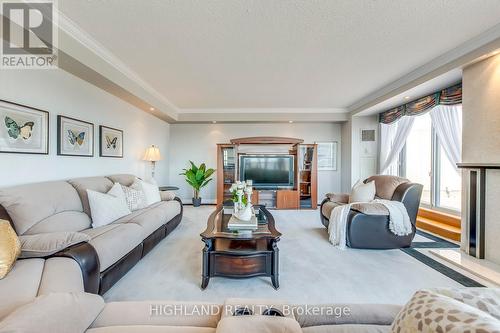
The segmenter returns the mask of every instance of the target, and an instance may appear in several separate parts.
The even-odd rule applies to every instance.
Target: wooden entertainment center
[[[262,204],[269,208],[284,209],[317,209],[317,144],[304,144],[302,139],[279,137],[249,137],[230,140],[230,143],[217,145],[217,205],[232,199],[229,189],[234,182],[240,179],[240,170],[239,165],[241,156],[268,155],[292,155],[294,160],[293,175],[294,179],[293,186],[280,188],[261,188],[255,187],[252,199],[253,204]]]

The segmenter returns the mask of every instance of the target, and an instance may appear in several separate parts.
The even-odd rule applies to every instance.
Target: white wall
[[[358,180],[362,180],[377,173],[378,155],[378,149],[377,145],[378,139],[378,115],[370,116],[351,116],[348,122],[343,123],[341,131],[343,144],[342,147],[342,192],[349,193],[353,184]],[[361,130],[376,130],[375,138],[376,142],[361,142]]]
[[[342,145],[341,149],[342,153],[342,157],[341,174],[342,172],[341,181],[341,192],[346,193],[350,193],[352,185],[351,176],[351,167],[352,151],[351,147],[352,137],[352,119],[350,119],[341,125],[341,135]]]
[[[0,154],[0,187],[24,183],[88,176],[104,175],[116,173],[132,173],[142,177],[149,175],[149,164],[141,160],[144,150],[151,144],[158,145],[164,156],[171,156],[167,150],[170,125],[91,85],[61,70],[0,70],[0,99],[35,107],[50,112],[50,155]],[[58,113],[94,123],[94,158],[56,156],[56,136],[57,132],[56,119]],[[107,158],[99,157],[98,128],[100,124],[124,130],[124,158]],[[157,163],[156,180],[161,184],[166,184],[168,180],[168,159]]]
[[[352,127],[351,132],[351,187],[357,180],[362,180],[377,173],[377,162],[378,154],[377,150],[378,130],[378,115],[374,115],[372,116],[356,116],[352,117],[351,122]],[[361,130],[375,130],[375,142],[361,142]]]
[[[170,153],[167,157],[170,161],[170,183],[180,187],[179,195],[186,203],[192,199],[192,190],[185,182],[182,176],[178,175],[182,169],[188,166],[188,161],[192,160],[197,164],[204,162],[210,167],[216,168],[216,143],[228,143],[230,139],[241,137],[262,136],[275,136],[301,138],[306,143],[313,143],[317,141],[339,141],[339,146],[337,166],[337,171],[318,171],[318,200],[321,201],[326,193],[333,191],[338,192],[341,188],[341,131],[340,124],[330,123],[304,123],[282,124],[270,123],[268,124],[172,124],[170,128]],[[216,179],[200,192],[205,202],[216,202]]]

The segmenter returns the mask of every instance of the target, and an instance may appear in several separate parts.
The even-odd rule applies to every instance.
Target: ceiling
[[[317,113],[345,111],[365,97],[500,23],[500,0],[408,0],[404,1],[384,0],[318,0],[314,1],[282,0],[148,0],[65,0],[58,3],[60,11],[163,97],[174,105],[179,113],[214,113],[261,109],[319,111]]]

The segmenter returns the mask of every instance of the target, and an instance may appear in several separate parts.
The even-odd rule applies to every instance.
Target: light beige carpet
[[[269,278],[234,279],[212,278],[206,290],[200,290],[201,274],[201,252],[203,244],[199,235],[205,228],[208,216],[213,210],[214,206],[204,206],[197,208],[186,206],[182,223],[164,240],[143,259],[105,295],[106,301],[143,300],[202,301],[221,302],[230,297],[283,299],[293,303],[322,303],[341,302],[364,303],[389,303],[404,304],[417,289],[435,287],[460,287],[461,285],[416,260],[399,250],[361,250],[349,249],[342,251],[335,248],[328,242],[326,229],[321,224],[318,211],[271,211],[275,218],[277,228],[283,235],[279,243],[280,255],[280,290],[274,290]]]

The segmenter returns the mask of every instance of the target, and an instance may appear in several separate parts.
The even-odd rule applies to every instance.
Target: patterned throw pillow
[[[500,321],[491,314],[497,311],[490,312],[482,303],[485,300],[477,294],[474,295],[466,290],[462,293],[424,290],[415,293],[411,300],[407,303],[396,317],[391,327],[392,333],[402,333],[419,332],[430,333],[439,332],[444,333],[475,332],[479,333],[484,332],[500,332]],[[486,296],[489,305],[497,307],[496,299]],[[459,296],[456,298],[448,296],[449,295]],[[467,304],[462,301],[467,299]],[[471,300],[476,298],[476,302]]]
[[[122,188],[125,194],[125,196],[128,208],[132,211],[134,211],[145,208],[146,206],[146,198],[144,192],[140,190],[122,185]]]

